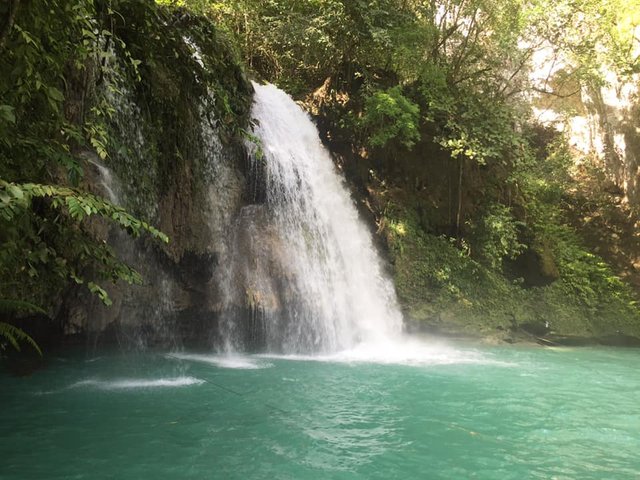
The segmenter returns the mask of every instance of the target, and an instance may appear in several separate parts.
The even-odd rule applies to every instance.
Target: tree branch
[[[535,87],[531,87],[531,90],[540,93],[553,96],[559,98],[568,98],[580,93],[581,89],[582,88],[579,88],[574,91],[570,93],[565,94],[561,94],[553,91]]]

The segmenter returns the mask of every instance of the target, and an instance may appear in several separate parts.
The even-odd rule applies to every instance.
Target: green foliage
[[[559,231],[555,237],[554,250],[555,255],[563,282],[571,288],[584,304],[595,310],[600,306],[609,302],[613,299],[618,299],[628,306],[632,306],[636,303],[629,287],[621,281],[619,277],[615,275],[611,268],[601,257],[588,251],[574,232],[566,227]]]
[[[132,216],[122,209],[97,196],[70,188],[51,185],[10,183],[0,179],[0,224],[3,228],[2,247],[0,254],[0,271],[4,277],[15,280],[12,290],[23,294],[25,298],[32,298],[42,290],[43,281],[48,290],[34,299],[45,304],[68,279],[78,284],[86,283],[89,290],[97,295],[106,304],[112,303],[105,291],[94,282],[86,282],[84,273],[91,265],[101,278],[115,281],[119,279],[132,283],[141,283],[139,274],[126,265],[118,261],[106,243],[94,241],[87,224],[82,220],[94,215],[114,222],[136,238],[143,231],[164,242],[168,242],[168,237],[147,223]]]
[[[127,213],[124,209],[90,193],[83,193],[76,189],[52,185],[26,184],[8,183],[0,178],[0,218],[11,223],[15,217],[27,214],[31,207],[32,199],[37,198],[43,198],[50,199],[50,205],[58,209],[64,206],[72,220],[80,221],[89,216],[96,215],[113,220],[135,237],[139,236],[143,230],[167,244],[169,240],[167,236],[147,223],[139,220]]]
[[[419,224],[415,209],[392,203],[387,205],[382,222],[384,233],[389,243],[394,267],[396,288],[408,321],[417,321],[436,329],[466,331],[473,333],[487,333],[494,328],[509,328],[509,310],[517,300],[519,289],[507,282],[499,275],[471,257],[467,248],[459,248],[455,239],[426,232]]]
[[[24,342],[30,344],[41,356],[42,352],[36,342],[27,334],[22,330],[8,323],[0,321],[0,339],[3,339],[14,347],[16,350],[20,351],[20,342]],[[0,315],[6,315],[15,312],[37,313],[44,314],[46,313],[38,306],[26,301],[0,298]],[[0,349],[4,349],[4,345],[0,341]]]
[[[329,76],[370,76],[383,64],[390,62],[393,31],[405,21],[406,8],[402,8],[400,2],[389,0],[346,1],[342,0],[274,0],[266,2],[251,0],[214,1],[186,0],[181,3],[206,11],[236,39],[246,63],[261,76],[284,86],[292,93],[304,93],[310,85],[318,86]]]
[[[560,280],[544,287],[524,288],[520,282],[509,280],[490,265],[478,262],[470,253],[467,243],[461,249],[456,240],[426,232],[420,225],[415,210],[405,201],[400,204],[394,202],[387,204],[380,224],[389,244],[397,292],[409,321],[417,321],[436,330],[460,332],[465,331],[472,334],[507,334],[521,325],[549,322],[552,331],[559,335],[574,335],[588,337],[600,334],[604,335],[619,331],[632,335],[640,334],[640,314],[634,304],[629,290],[597,256],[588,253],[579,243],[576,235],[565,226],[565,238],[556,237],[554,248],[562,274]]]
[[[526,246],[520,240],[520,230],[523,225],[514,218],[510,208],[500,204],[493,204],[483,214],[473,227],[472,232],[474,243],[478,245],[479,255],[492,269],[501,270],[503,259],[515,259],[523,252]]]
[[[635,0],[565,0],[559,1],[537,0],[529,3],[526,13],[527,36],[546,40],[554,48],[555,54],[566,58],[570,63],[570,70],[572,75],[591,84],[601,84],[606,82],[605,69],[610,69],[624,77],[637,73],[640,67],[640,57],[634,47],[637,43],[636,30],[640,20],[640,4]]]
[[[22,330],[8,323],[4,322],[0,322],[0,337],[9,342],[16,350],[20,351],[20,346],[19,342],[24,342],[29,344],[41,355],[43,355],[39,347],[33,339],[27,334]]]
[[[443,235],[433,235],[426,232],[420,225],[415,209],[393,202],[386,205],[382,222],[383,231],[393,256],[396,286],[401,299],[408,305],[417,305],[428,300],[440,305],[449,302],[469,304],[468,293],[464,287],[465,279],[470,282],[479,281],[482,273],[480,264],[470,258],[468,251],[456,247],[455,240]]]
[[[576,182],[568,172],[573,163],[570,150],[565,139],[557,134],[554,139],[547,143],[537,159],[533,159],[516,172],[518,176],[514,181],[519,185],[523,204],[526,209],[525,236],[529,236],[531,245],[549,245],[560,275],[560,280],[568,292],[577,298],[581,304],[594,312],[613,301],[629,316],[634,317],[638,312],[633,308],[636,302],[631,288],[616,275],[608,264],[598,255],[590,251],[575,229],[570,226],[569,217],[572,208],[569,199],[570,192],[576,190]]]
[[[520,160],[524,142],[518,131],[514,127],[515,116],[512,108],[503,103],[493,101],[489,98],[482,96],[456,95],[454,100],[449,103],[447,110],[430,110],[428,120],[435,117],[447,118],[435,140],[445,149],[449,151],[452,157],[472,160],[481,165],[485,165],[490,162],[496,162],[505,165],[509,162],[514,163]]]
[[[165,234],[123,210],[81,188],[85,162],[76,154],[82,150],[93,150],[103,161],[110,156],[109,122],[114,112],[113,106],[96,95],[104,78],[110,76],[114,64],[111,44],[120,49],[125,63],[134,73],[141,63],[132,57],[123,39],[115,35],[113,19],[122,15],[115,10],[121,2],[46,0],[27,5],[13,0],[9,6],[14,14],[0,40],[0,67],[7,74],[0,76],[0,159],[0,274],[4,281],[0,285],[0,297],[10,297],[50,307],[70,281],[85,285],[106,304],[111,303],[105,290],[97,284],[98,280],[140,282],[139,274],[119,260],[97,232],[99,223],[89,216],[111,221],[135,237],[144,232],[163,242],[169,241]],[[3,331],[15,339],[28,339],[6,324]]]
[[[454,156],[473,159],[481,164],[511,156],[517,157],[520,142],[513,107],[508,107],[505,101],[519,91],[526,75],[525,66],[530,53],[518,48],[525,13],[520,1],[491,2],[484,1],[464,2],[445,0],[431,3],[394,0],[346,1],[342,0],[320,1],[276,0],[265,2],[253,0],[236,0],[229,2],[185,0],[177,3],[208,14],[221,23],[240,45],[247,64],[261,76],[278,83],[294,94],[308,94],[329,79],[329,95],[337,98],[335,125],[340,129],[353,129],[355,117],[364,129],[363,144],[369,146],[399,145],[409,148],[424,140],[417,115],[420,111],[437,132],[431,138]]]
[[[402,94],[401,86],[396,86],[386,91],[376,92],[365,100],[365,106],[362,124],[366,131],[369,144],[374,147],[384,147],[388,145],[399,144],[410,150],[420,138],[418,129],[419,115],[419,107]]]
[[[264,152],[263,148],[262,143],[259,137],[248,131],[243,129],[242,131],[242,135],[245,141],[250,145],[250,149],[252,153],[258,161],[262,161],[264,158]]]

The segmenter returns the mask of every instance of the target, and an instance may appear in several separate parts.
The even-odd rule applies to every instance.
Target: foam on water
[[[273,365],[259,358],[234,354],[216,355],[174,353],[166,356],[166,357],[180,360],[191,361],[214,365],[221,368],[238,369],[261,369],[273,367]]]
[[[391,342],[361,343],[353,348],[323,355],[278,355],[268,354],[259,356],[267,358],[302,361],[312,361],[346,363],[366,363],[392,365],[419,366],[466,364],[514,366],[513,364],[496,360],[487,355],[472,349],[461,349],[442,343],[429,343],[419,339],[404,337]]]
[[[384,365],[426,366],[467,364],[509,366],[513,366],[517,364],[497,360],[487,353],[482,353],[476,349],[455,347],[440,341],[429,341],[405,336],[390,342],[361,343],[352,348],[326,354],[275,354],[271,353],[250,355],[228,354],[202,354],[174,353],[166,355],[166,358],[210,364],[220,368],[253,370],[273,367],[274,365],[266,360],[272,359],[277,360],[341,363],[364,363]]]
[[[106,380],[88,379],[74,383],[68,388],[74,388],[91,387],[103,390],[137,389],[156,388],[173,388],[204,384],[204,380],[188,376],[175,377],[154,379],[126,379]]]

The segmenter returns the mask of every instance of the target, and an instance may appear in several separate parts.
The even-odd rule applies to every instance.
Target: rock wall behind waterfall
[[[116,27],[116,33],[126,41],[130,51],[137,44],[145,47],[131,52],[139,62],[137,79],[127,67],[128,60],[111,46],[107,77],[91,81],[97,101],[107,102],[111,110],[108,155],[98,155],[99,151],[83,150],[77,154],[86,160],[85,186],[154,225],[171,238],[165,246],[147,239],[133,239],[121,231],[96,222],[96,236],[107,240],[119,257],[142,273],[143,285],[114,284],[106,286],[114,305],[107,308],[81,288],[71,288],[58,315],[67,335],[87,336],[94,342],[118,341],[129,345],[178,344],[184,341],[210,343],[208,336],[214,336],[220,309],[219,272],[234,218],[246,201],[246,152],[240,133],[248,112],[252,89],[228,45],[206,20],[175,14],[170,23],[146,18],[131,5],[132,11],[123,13],[128,22]]]

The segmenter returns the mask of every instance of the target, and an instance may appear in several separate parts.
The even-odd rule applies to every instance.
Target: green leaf
[[[47,94],[49,98],[59,102],[61,102],[64,100],[64,96],[62,92],[58,89],[54,87],[49,87],[47,90]]]
[[[42,351],[34,340],[27,334],[23,330],[5,322],[0,322],[0,337],[2,337],[9,341],[16,350],[20,351],[19,341],[25,342],[29,344],[37,351],[40,356],[42,356]]]
[[[9,105],[0,105],[0,118],[1,118],[10,123],[11,123],[15,124],[16,120],[14,109],[15,108]]]
[[[87,286],[90,291],[98,296],[104,305],[108,306],[112,305],[112,301],[109,296],[107,292],[100,286],[93,282],[87,282]]]
[[[14,299],[10,299],[0,298],[0,312],[8,313],[9,312],[16,312],[37,313],[46,314],[46,312],[39,306],[27,301]]]

